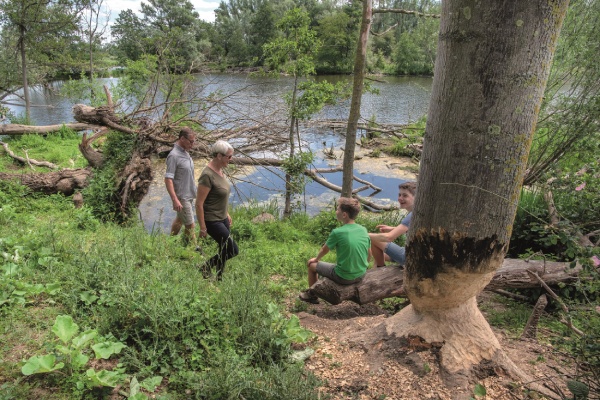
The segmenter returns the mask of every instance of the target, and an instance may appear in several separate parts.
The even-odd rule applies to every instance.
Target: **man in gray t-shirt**
[[[196,243],[194,217],[195,213],[193,203],[196,196],[196,187],[194,173],[194,165],[191,157],[188,152],[193,146],[195,141],[196,135],[190,128],[185,127],[180,130],[178,141],[177,139],[172,150],[169,154],[166,161],[165,185],[173,203],[173,209],[178,213],[171,227],[171,234],[176,235],[180,232],[181,226],[185,226],[184,235],[184,240],[186,244],[192,241],[192,245]]]

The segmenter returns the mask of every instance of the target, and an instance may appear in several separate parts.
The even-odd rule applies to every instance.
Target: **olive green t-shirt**
[[[229,182],[225,177],[218,174],[207,166],[202,172],[198,182],[200,185],[210,188],[209,192],[204,203],[204,217],[205,221],[218,221],[226,219],[228,214],[228,201],[231,189]]]

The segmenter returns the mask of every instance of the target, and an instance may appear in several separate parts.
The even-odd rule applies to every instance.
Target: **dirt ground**
[[[446,388],[441,378],[435,354],[427,351],[402,354],[393,346],[384,344],[377,350],[367,350],[358,345],[346,342],[344,338],[349,334],[374,327],[388,317],[389,313],[375,304],[359,305],[349,302],[334,306],[323,301],[318,305],[309,305],[307,311],[297,313],[302,326],[316,334],[308,345],[314,352],[305,362],[306,368],[324,382],[320,393],[329,395],[333,399],[387,400],[416,399],[435,399],[439,400],[479,398],[490,399],[540,399],[547,398],[537,393],[528,391],[521,385],[504,376],[493,376],[478,381],[486,390],[486,397],[477,397],[474,393],[475,383],[470,390],[470,395],[457,395]],[[509,337],[501,331],[495,330],[496,335],[509,356],[521,369],[538,382],[555,390],[556,385],[566,394],[571,394],[564,385],[565,375],[570,374],[571,363],[549,345]],[[491,297],[484,294],[478,301],[490,301]]]

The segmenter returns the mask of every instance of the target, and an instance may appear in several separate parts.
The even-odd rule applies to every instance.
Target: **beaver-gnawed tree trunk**
[[[429,343],[439,343],[439,359],[442,371],[459,381],[446,381],[458,394],[467,393],[466,381],[474,371],[503,371],[515,377],[525,377],[505,355],[492,331],[477,306],[475,296],[484,288],[501,265],[507,250],[528,154],[559,31],[569,0],[493,1],[480,3],[467,0],[450,0],[443,3],[435,71],[413,218],[408,238],[406,271],[404,285],[411,304],[379,327],[368,331],[352,339],[374,344],[393,339],[409,343],[408,338],[417,336]]]

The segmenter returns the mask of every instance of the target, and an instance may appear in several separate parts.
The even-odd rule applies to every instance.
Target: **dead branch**
[[[89,165],[95,168],[99,168],[103,165],[104,159],[103,154],[96,150],[91,147],[91,143],[100,137],[108,133],[110,129],[103,127],[88,138],[86,133],[83,134],[81,143],[78,146],[80,151],[86,160],[88,161]]]
[[[6,153],[12,158],[24,164],[28,164],[31,168],[31,164],[38,166],[45,167],[52,169],[58,169],[58,166],[50,162],[44,161],[39,161],[32,159],[30,159],[27,155],[27,159],[16,155],[9,148],[8,144],[0,140],[0,143],[3,147]]]
[[[410,10],[400,9],[392,9],[380,8],[378,9],[373,9],[372,13],[374,14],[379,13],[391,13],[402,14],[418,16],[420,17],[437,18],[439,19],[442,16],[438,14],[428,14]]]
[[[511,299],[523,302],[529,302],[530,300],[528,297],[514,293],[508,291],[503,289],[492,289],[491,292],[501,295],[505,297],[511,298]]]
[[[45,135],[59,132],[61,129],[66,128],[76,131],[80,131],[96,129],[100,128],[97,124],[80,123],[70,123],[66,124],[61,124],[42,126],[35,126],[16,124],[6,124],[0,125],[0,134],[2,135],[13,136],[27,134],[36,134]]]
[[[548,302],[546,295],[542,294],[538,299],[534,308],[528,320],[520,337],[521,340],[526,339],[532,339],[537,341],[537,328],[539,320]]]
[[[377,37],[383,36],[387,33],[391,31],[396,28],[399,24],[400,23],[395,23],[395,24],[387,28],[385,31],[381,32],[378,33],[373,31],[371,28],[370,33],[370,34]]]
[[[554,203],[552,191],[546,191],[543,196],[545,201],[546,201],[550,218],[551,225],[556,226],[558,225],[559,221],[558,212],[556,208]]]
[[[552,290],[540,276],[535,272],[528,269],[527,273],[538,280],[542,286],[553,299],[558,302],[565,313],[566,317],[566,321],[562,318],[560,322],[564,324],[570,328],[574,332],[581,337],[583,334],[580,330],[573,326],[569,313],[569,309],[556,293]]]

